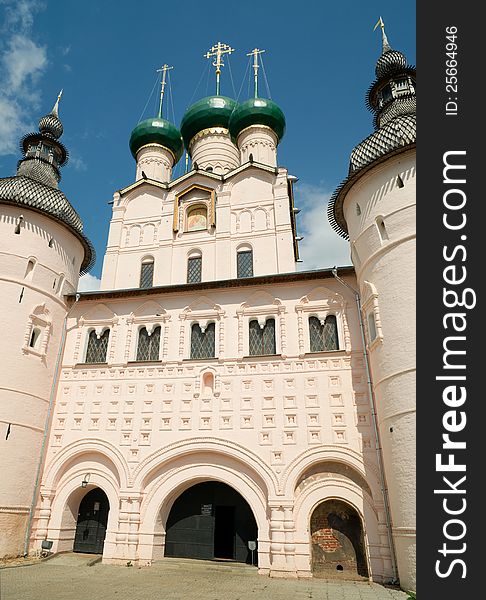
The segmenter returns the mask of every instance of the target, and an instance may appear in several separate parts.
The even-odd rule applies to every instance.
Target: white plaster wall
[[[0,469],[0,527],[2,534],[0,541],[0,556],[22,554],[27,518],[31,503],[47,410],[66,307],[63,294],[74,292],[77,286],[79,269],[84,253],[81,243],[64,227],[45,216],[24,208],[0,205],[0,294],[2,298],[2,336],[0,370],[0,453],[2,457]],[[43,324],[35,323],[43,331],[37,348],[29,348],[30,334],[29,326],[33,314],[40,318]],[[30,275],[25,276],[29,259],[36,261]],[[24,217],[19,234],[14,233],[20,214]],[[10,423],[10,434],[6,440],[6,433]]]
[[[309,576],[309,538],[301,526],[294,540],[294,490],[301,474],[310,467],[326,460],[338,460],[361,472],[373,490],[372,506],[381,507],[379,485],[359,329],[353,296],[330,276],[321,280],[214,290],[207,293],[184,292],[124,299],[80,300],[69,318],[67,340],[42,483],[42,497],[36,515],[33,543],[36,547],[46,535],[55,542],[53,549],[69,549],[75,531],[68,515],[80,501],[79,488],[86,472],[109,495],[111,510],[104,561],[115,562],[129,559],[144,564],[163,554],[165,520],[172,502],[182,490],[206,478],[224,481],[238,490],[251,505],[259,526],[259,571],[276,576]],[[331,311],[338,319],[340,350],[309,354],[308,317],[313,314],[324,315]],[[248,321],[259,316],[276,318],[277,356],[248,357]],[[190,360],[190,329],[192,322],[216,321],[216,359]],[[138,327],[153,322],[161,325],[162,335],[159,362],[135,363]],[[110,326],[110,341],[105,365],[83,365],[89,328]],[[390,577],[389,550],[375,535],[371,543],[382,555],[373,558],[376,579]],[[206,394],[201,384],[203,373],[210,371],[214,377],[214,390]],[[361,510],[365,491],[354,486],[353,496],[345,497]],[[115,499],[110,487],[119,488]],[[369,529],[377,529],[380,518]],[[352,286],[354,277],[346,277]],[[329,495],[323,490],[322,501]]]
[[[252,155],[253,161],[276,167],[277,165],[277,148],[278,140],[276,135],[269,127],[253,125],[242,131],[238,137],[237,144],[241,154],[241,164],[250,161],[250,154]]]
[[[389,492],[398,565],[401,583],[406,589],[415,589],[415,439],[415,368],[416,364],[415,343],[415,325],[416,319],[415,292],[415,150],[391,158],[361,178],[346,196],[344,210],[350,236],[354,262],[365,311],[371,310],[366,304],[371,289],[367,282],[374,286],[377,296],[376,312],[379,328],[379,339],[370,345],[370,358],[384,462]],[[383,218],[389,239],[381,239],[376,222],[377,217]],[[404,183],[404,188],[396,186],[399,173]],[[360,205],[361,215],[357,215],[356,204]]]
[[[187,279],[187,257],[192,250],[199,250],[202,255],[202,281],[223,280],[237,277],[237,251],[244,243],[253,249],[254,276],[295,271],[295,262],[286,169],[279,169],[277,175],[251,167],[222,183],[196,173],[166,190],[147,183],[128,191],[125,195],[115,194],[113,213],[103,268],[101,289],[125,289],[139,287],[141,262],[148,256],[154,257],[154,286],[185,283]],[[216,226],[202,231],[187,232],[182,225],[177,232],[172,231],[175,197],[196,184],[216,191]]]

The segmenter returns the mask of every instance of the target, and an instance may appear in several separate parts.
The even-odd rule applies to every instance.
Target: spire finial
[[[215,62],[214,60],[212,65],[216,67],[216,95],[220,95],[220,80],[221,68],[224,64],[221,57],[225,54],[229,54],[233,52],[235,48],[232,48],[228,45],[224,43],[218,42],[217,44],[212,46],[210,50],[203,56],[207,58],[215,57]]]
[[[58,111],[59,103],[63,93],[63,89],[62,88],[58,95],[57,99],[51,112],[54,116],[58,117]]]
[[[380,26],[382,34],[382,55],[386,52],[391,50],[385,31],[385,28],[384,23],[381,16],[380,17],[373,30],[374,32],[378,26]]]
[[[255,48],[249,53],[247,53],[247,56],[253,56],[254,81],[254,97],[257,98],[258,96],[258,70],[259,66],[258,61],[258,55],[264,53],[266,50]]]
[[[158,118],[162,118],[162,108],[165,89],[166,81],[166,72],[174,68],[175,67],[165,64],[156,71],[162,73],[161,82],[161,87],[159,107]]]

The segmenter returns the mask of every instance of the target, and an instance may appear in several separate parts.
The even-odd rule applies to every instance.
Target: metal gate
[[[97,554],[102,554],[106,532],[109,509],[109,502],[105,493],[99,488],[95,488],[85,495],[80,504],[78,515],[73,551],[77,552]]]

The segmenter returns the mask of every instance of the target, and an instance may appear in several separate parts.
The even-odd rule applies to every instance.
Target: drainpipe
[[[373,428],[376,441],[376,452],[380,478],[380,484],[384,505],[388,540],[390,544],[392,568],[394,575],[394,583],[398,583],[398,574],[395,553],[395,547],[391,531],[391,516],[389,504],[388,493],[384,471],[383,459],[375,407],[375,399],[372,384],[370,367],[365,336],[361,303],[359,292],[337,275],[337,267],[333,267],[332,272],[334,278],[347,288],[352,291],[355,297],[358,315],[363,350],[363,354],[367,380],[368,393],[372,419]]]
[[[50,393],[48,408],[45,423],[42,442],[37,469],[32,499],[24,541],[24,548],[23,557],[27,556],[29,549],[29,542],[32,529],[32,524],[40,482],[41,472],[45,454],[50,422],[59,376],[61,360],[65,344],[68,317],[81,296],[78,292],[75,297],[75,301],[66,314],[64,320],[61,334],[61,338],[55,366],[54,375]]]

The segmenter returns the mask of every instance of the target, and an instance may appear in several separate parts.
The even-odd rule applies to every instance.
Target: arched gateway
[[[315,577],[332,577],[341,576],[346,579],[357,579],[363,577],[368,577],[368,570],[365,551],[363,529],[360,516],[354,508],[342,500],[330,499],[319,504],[312,513],[310,524],[312,560],[312,572]]]
[[[253,555],[253,565],[257,560],[257,552],[251,552],[249,542],[256,542],[258,533],[256,521],[249,505],[243,497],[231,487],[223,483],[213,481],[196,484],[185,491],[176,499],[171,509],[166,526],[165,555],[169,557],[231,560],[251,564]]]
[[[98,554],[102,554],[106,533],[109,509],[109,501],[104,491],[99,488],[95,488],[87,493],[83,498],[80,504],[78,514],[73,550],[75,552]]]

